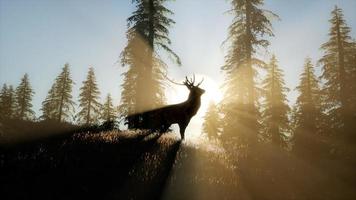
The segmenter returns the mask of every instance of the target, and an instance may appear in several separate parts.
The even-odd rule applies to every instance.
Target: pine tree
[[[58,77],[56,79],[54,91],[55,91],[57,100],[57,104],[56,106],[58,110],[57,113],[57,120],[60,122],[69,118],[72,112],[74,112],[74,107],[75,103],[72,99],[72,93],[71,95],[73,85],[74,83],[70,76],[69,65],[67,62],[62,69],[62,71]]]
[[[349,81],[351,98],[350,103],[350,112],[354,113],[355,115],[356,111],[356,41],[353,41],[352,47],[350,51],[350,55],[352,55],[348,58],[347,63],[349,63],[350,71],[350,77]],[[355,130],[356,128],[356,123],[355,121],[351,124],[354,126],[350,128],[353,130]],[[356,140],[356,134],[355,137],[355,142]],[[356,119],[355,116],[354,119]]]
[[[98,122],[100,116],[101,106],[99,102],[99,96],[100,94],[96,81],[94,70],[92,67],[90,67],[88,73],[87,77],[85,81],[83,81],[83,85],[80,89],[81,93],[80,92],[79,100],[80,104],[79,105],[81,109],[79,113],[78,114],[79,120],[86,125],[99,123]]]
[[[276,57],[273,55],[268,66],[268,72],[266,78],[263,82],[263,89],[265,93],[265,97],[263,107],[264,109],[262,114],[263,122],[263,133],[271,139],[273,144],[282,147],[287,147],[286,140],[287,142],[286,134],[290,130],[289,123],[288,114],[290,111],[287,101],[286,93],[290,90],[285,87],[285,83],[283,79],[283,72],[278,66]]]
[[[213,102],[212,101],[209,105],[208,109],[204,117],[204,121],[202,127],[202,131],[210,138],[217,138],[219,135],[219,122],[220,124],[219,116],[219,112],[217,107],[215,103]]]
[[[263,0],[231,0],[232,10],[234,17],[233,21],[229,28],[229,35],[227,41],[230,45],[227,56],[225,58],[225,64],[222,68],[226,75],[225,84],[225,95],[222,104],[223,119],[224,123],[222,136],[228,141],[238,137],[238,145],[242,148],[247,148],[252,145],[257,141],[257,135],[260,129],[258,103],[258,94],[255,79],[258,76],[256,68],[264,66],[264,62],[260,60],[256,57],[256,49],[261,48],[266,48],[270,43],[266,40],[262,38],[266,35],[272,36],[271,23],[267,15],[278,17],[271,12],[259,7],[263,4]]]
[[[28,120],[33,119],[35,113],[32,109],[32,105],[31,103],[34,93],[31,86],[29,82],[28,74],[25,74],[21,80],[21,82],[18,87],[17,87],[15,92],[16,104],[16,118],[24,120]]]
[[[127,19],[128,23],[128,28],[127,35],[128,43],[121,55],[121,62],[123,66],[128,66],[129,68],[126,73],[123,73],[124,79],[120,108],[120,115],[124,116],[161,106],[165,101],[163,80],[166,69],[166,64],[160,58],[157,50],[161,49],[169,53],[174,59],[176,63],[180,64],[179,58],[170,48],[171,41],[168,36],[169,32],[168,28],[176,22],[166,16],[174,13],[163,5],[168,0],[133,0],[136,6],[136,11]],[[134,126],[132,122],[128,121],[129,128]]]
[[[14,91],[12,85],[8,86],[5,84],[4,84],[0,93],[0,119],[6,119],[13,118],[15,114],[15,96]]]
[[[322,73],[321,77],[324,83],[323,92],[325,95],[325,103],[329,116],[332,116],[331,125],[334,131],[346,132],[346,130],[350,130],[352,114],[350,111],[350,104],[352,99],[351,84],[347,84],[351,81],[351,76],[350,76],[352,68],[352,62],[350,62],[352,55],[352,48],[353,44],[350,35],[350,29],[346,23],[341,9],[335,6],[334,10],[331,12],[332,18],[329,20],[331,24],[329,35],[329,39],[326,43],[322,44],[321,48],[324,52],[324,56],[320,60],[322,67]]]
[[[116,118],[116,113],[115,109],[113,105],[113,101],[110,94],[108,94],[106,98],[104,105],[103,103],[103,108],[101,118],[102,120],[107,122],[114,121],[117,117]]]
[[[124,76],[124,80],[122,85],[121,100],[120,104],[118,108],[119,113],[119,117],[122,118],[134,113],[139,112],[135,110],[136,106],[136,100],[138,95],[137,93],[138,89],[137,84],[138,86],[139,78],[141,76],[138,76],[139,72],[137,63],[136,65],[133,59],[129,62],[131,62],[130,67],[127,72],[123,73],[122,76]],[[133,122],[129,121],[128,122],[128,126],[129,128],[133,128]]]
[[[40,118],[44,120],[54,120],[58,119],[58,101],[56,89],[56,84],[53,84],[46,97],[46,98],[42,103],[42,109],[41,107],[42,114]]]
[[[315,140],[320,133],[321,132],[323,115],[322,112],[321,92],[319,86],[319,82],[314,73],[314,69],[310,58],[306,58],[303,71],[300,77],[300,82],[296,89],[298,90],[299,94],[296,101],[295,112],[293,116],[294,126],[294,152],[300,155],[307,153],[312,153],[307,151],[316,146]]]

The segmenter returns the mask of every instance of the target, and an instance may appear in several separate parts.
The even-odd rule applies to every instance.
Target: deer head
[[[195,75],[192,76],[194,77],[189,80],[186,76],[185,79],[183,82],[183,86],[184,84],[190,91],[189,97],[199,97],[206,92],[205,91],[205,90],[201,88],[199,88],[199,87],[204,80],[204,78],[196,85],[194,85],[195,81]]]
[[[166,74],[164,74],[164,77],[169,81],[174,84],[178,85],[182,85],[186,86],[189,90],[190,91],[189,95],[188,100],[189,101],[193,99],[199,99],[200,102],[200,99],[201,95],[205,93],[205,90],[199,87],[203,81],[204,79],[204,78],[196,85],[194,85],[195,81],[195,74],[193,74],[193,78],[189,79],[188,79],[186,75],[184,82],[183,80],[183,83],[178,83],[168,78]]]

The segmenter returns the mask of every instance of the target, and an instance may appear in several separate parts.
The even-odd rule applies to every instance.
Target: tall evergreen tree
[[[58,109],[59,111],[58,105],[58,101],[56,89],[56,84],[53,84],[46,97],[46,98],[42,103],[42,109],[41,107],[42,114],[40,118],[44,120],[54,120],[58,119]]]
[[[128,71],[122,74],[123,77],[124,75],[124,80],[122,85],[121,86],[122,89],[121,94],[121,101],[119,107],[119,117],[122,118],[139,111],[136,109],[136,102],[138,94],[138,88],[137,86],[140,81],[139,80],[139,75],[138,64],[136,64],[134,59],[130,59],[130,63]],[[128,120],[128,124],[129,128],[133,128],[133,122],[129,121]],[[124,61],[127,62],[129,61]]]
[[[263,89],[265,93],[264,104],[263,106],[264,108],[262,115],[263,121],[263,133],[271,139],[273,144],[278,145],[276,146],[286,147],[286,140],[287,142],[286,133],[290,131],[288,115],[290,109],[287,103],[286,93],[290,90],[285,87],[285,83],[283,79],[283,72],[278,66],[276,57],[273,55],[268,66],[268,70],[266,78],[263,82]]]
[[[74,107],[75,103],[72,99],[72,93],[71,95],[73,85],[74,83],[70,76],[69,65],[67,62],[62,69],[62,71],[58,77],[56,78],[54,92],[55,90],[57,101],[57,106],[56,106],[58,110],[57,113],[57,120],[60,122],[69,118],[71,113],[74,112]]]
[[[99,96],[100,94],[96,81],[94,70],[92,67],[90,67],[85,81],[83,81],[83,85],[80,89],[81,93],[80,92],[79,100],[80,104],[79,105],[81,109],[79,113],[78,114],[79,120],[87,125],[97,123],[99,119],[101,110],[101,105],[99,102]]]
[[[229,28],[229,35],[227,41],[230,45],[227,56],[225,58],[225,64],[222,68],[226,75],[225,84],[226,88],[224,100],[222,103],[222,111],[224,116],[223,137],[230,141],[234,137],[238,137],[239,147],[248,147],[257,141],[257,135],[260,129],[258,103],[258,96],[255,80],[257,73],[257,68],[264,66],[264,62],[258,59],[255,52],[259,48],[266,48],[270,43],[262,37],[266,35],[273,36],[270,19],[266,16],[278,17],[271,12],[261,8],[263,4],[263,0],[231,0],[232,8],[231,12],[233,13],[234,17],[233,21]]]
[[[127,72],[123,74],[124,79],[120,109],[121,115],[126,116],[129,114],[139,112],[161,106],[165,100],[163,83],[166,66],[159,56],[157,50],[161,49],[165,51],[174,58],[175,62],[180,64],[179,57],[170,49],[169,28],[175,22],[167,16],[174,13],[163,5],[168,0],[133,0],[136,6],[136,11],[127,19],[128,23],[128,28],[127,35],[128,43],[121,55],[121,62],[123,66],[128,66],[129,68]],[[128,122],[130,128],[133,126],[133,122]]]
[[[204,121],[202,127],[202,131],[210,138],[217,138],[219,135],[220,120],[219,116],[219,112],[217,107],[215,103],[213,102],[212,101],[209,105],[208,109],[204,117]]]
[[[352,116],[352,112],[350,112],[350,104],[352,99],[351,86],[349,83],[351,79],[352,62],[350,62],[352,55],[352,48],[353,44],[350,35],[350,29],[346,23],[341,9],[336,6],[331,13],[332,16],[330,20],[331,26],[329,34],[329,39],[326,43],[322,44],[321,48],[324,52],[324,56],[320,60],[322,67],[322,73],[321,77],[324,83],[323,92],[325,95],[325,103],[329,116],[332,116],[331,125],[334,131],[339,131],[345,134],[346,130],[350,130]]]
[[[347,62],[350,64],[350,79],[349,81],[350,87],[351,93],[350,91],[351,96],[350,107],[351,112],[354,113],[354,119],[356,119],[355,112],[356,114],[356,42],[354,39],[350,53],[351,56],[350,56]],[[352,129],[355,130],[356,126],[356,123],[352,123],[353,125]]]
[[[102,107],[102,112],[101,119],[108,122],[110,121],[114,121],[117,118],[115,108],[113,105],[113,101],[110,94],[108,94]]]
[[[12,85],[8,86],[5,84],[4,84],[1,90],[0,95],[0,119],[8,119],[14,117],[15,111],[15,96],[14,91]]]
[[[33,119],[34,115],[34,111],[32,109],[32,103],[31,103],[34,93],[31,86],[29,82],[28,74],[25,74],[21,80],[21,82],[18,87],[17,87],[15,92],[16,100],[16,118],[24,120],[28,120]]]
[[[294,145],[293,149],[296,154],[302,155],[306,153],[312,153],[307,151],[316,146],[315,140],[320,133],[322,121],[322,111],[321,92],[319,86],[319,82],[314,73],[314,69],[310,58],[306,58],[303,71],[300,77],[300,82],[296,89],[298,90],[299,94],[296,103],[295,112],[293,116],[293,120],[295,125],[294,129]]]
[[[7,84],[3,84],[3,86],[0,92],[0,119],[8,118],[8,114],[7,116],[8,111],[6,106],[7,97],[8,93],[8,88]]]

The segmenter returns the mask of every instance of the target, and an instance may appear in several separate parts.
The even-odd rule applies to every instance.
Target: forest
[[[297,88],[286,87],[284,72],[278,62],[278,55],[268,51],[270,40],[274,35],[273,23],[281,19],[277,13],[264,9],[264,0],[226,0],[230,7],[229,14],[233,16],[224,44],[227,48],[224,66],[217,66],[225,78],[220,87],[224,96],[220,102],[211,102],[202,120],[201,145],[197,146],[175,134],[175,130],[165,126],[165,133],[143,130],[131,116],[167,106],[166,86],[173,82],[166,74],[171,67],[165,62],[167,58],[180,67],[184,60],[173,50],[169,31],[174,27],[174,11],[165,6],[168,0],[133,0],[134,12],[127,18],[126,45],[120,54],[119,62],[123,69],[120,102],[115,102],[111,94],[102,94],[99,89],[94,68],[89,66],[85,80],[81,83],[79,96],[73,96],[73,87],[76,81],[72,79],[71,65],[65,62],[60,73],[55,77],[38,113],[33,110],[32,100],[38,88],[32,88],[29,74],[24,74],[17,86],[4,83],[0,92],[0,190],[5,199],[72,199],[76,198],[133,199],[356,199],[356,193],[356,39],[344,16],[344,10],[336,5],[323,22],[329,26],[328,40],[316,47],[322,55],[317,61],[305,56],[302,74],[295,74],[299,81]],[[297,91],[296,102],[291,106],[288,95],[291,90]],[[261,59],[261,52],[269,52],[269,60]],[[192,79],[193,74],[187,74],[185,85]]]

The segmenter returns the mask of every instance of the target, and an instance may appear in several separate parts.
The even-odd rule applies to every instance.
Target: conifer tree
[[[1,90],[0,95],[0,119],[6,119],[13,118],[15,114],[15,96],[14,91],[12,85],[8,86],[5,84],[4,84]]]
[[[296,89],[298,90],[299,94],[296,101],[295,112],[293,116],[294,126],[294,144],[293,151],[298,154],[301,155],[312,152],[307,152],[316,145],[315,140],[320,133],[322,127],[321,126],[323,117],[322,116],[322,111],[321,92],[319,86],[319,82],[314,73],[314,69],[310,58],[306,58],[305,61],[303,71],[300,77],[300,82]]]
[[[25,74],[21,80],[21,82],[18,87],[17,87],[15,92],[16,104],[16,118],[24,120],[28,120],[33,119],[35,113],[32,109],[32,103],[31,103],[34,93],[31,86],[29,82],[28,74]]]
[[[354,39],[352,46],[350,55],[351,55],[348,61],[350,68],[350,79],[349,79],[351,99],[350,102],[350,110],[352,113],[356,113],[356,42]],[[350,128],[354,130],[356,129],[356,122],[353,122],[353,127]],[[356,138],[356,135],[355,136]]]
[[[160,58],[157,50],[161,49],[165,51],[174,58],[175,63],[181,64],[179,58],[170,48],[169,27],[175,22],[167,16],[174,13],[163,5],[168,0],[133,0],[136,6],[136,11],[127,19],[128,25],[127,37],[128,43],[121,55],[121,62],[123,66],[128,66],[129,68],[126,73],[123,73],[124,79],[121,101],[119,109],[122,116],[126,116],[132,113],[135,113],[161,106],[165,102],[163,81],[166,68],[166,64]],[[128,121],[129,127],[133,127],[133,122]]]
[[[121,94],[121,100],[120,104],[118,108],[120,118],[123,118],[131,114],[138,112],[136,108],[136,102],[138,94],[137,91],[138,91],[137,87],[139,80],[139,75],[138,77],[139,72],[137,64],[134,63],[134,60],[131,60],[131,63],[129,68],[127,72],[123,73],[122,76],[124,76],[123,84],[121,86],[122,89]],[[133,122],[129,121],[128,122],[128,127],[130,128],[134,128],[133,126]]]
[[[326,43],[322,44],[321,48],[324,52],[323,56],[319,61],[322,66],[322,73],[321,77],[324,83],[322,88],[325,95],[325,103],[329,116],[332,116],[331,122],[331,127],[334,127],[334,131],[339,131],[345,134],[346,130],[350,130],[352,116],[352,112],[350,112],[350,104],[353,98],[352,97],[354,94],[350,91],[352,86],[351,81],[351,72],[354,64],[351,61],[353,44],[350,35],[350,29],[347,25],[341,9],[336,6],[331,13],[332,17],[329,21],[331,24],[329,35],[329,39]]]
[[[225,84],[225,95],[222,104],[223,119],[224,123],[222,136],[229,142],[233,138],[238,137],[240,147],[247,148],[257,142],[257,135],[260,129],[258,103],[258,96],[255,79],[257,76],[257,67],[264,67],[264,62],[258,59],[255,52],[259,48],[266,48],[270,43],[262,37],[266,35],[273,36],[270,19],[266,15],[278,17],[271,12],[261,8],[263,4],[263,0],[231,0],[232,9],[231,11],[234,16],[233,21],[229,28],[229,35],[227,41],[230,46],[228,50],[228,54],[225,58],[225,64],[222,68],[226,75]]]
[[[69,69],[69,65],[67,62],[62,69],[62,71],[58,77],[56,78],[54,90],[56,94],[57,104],[56,106],[58,110],[57,113],[57,120],[60,122],[67,120],[74,111],[74,107],[75,103],[72,99],[72,93],[71,95],[73,85],[74,83],[71,77]]]
[[[110,94],[108,94],[106,98],[102,108],[102,112],[101,119],[104,121],[111,122],[109,121],[114,121],[117,117],[116,118],[116,113],[115,109],[113,105],[113,101]]]
[[[56,89],[56,85],[54,84],[53,84],[47,95],[45,100],[42,103],[42,109],[41,107],[42,114],[40,118],[44,120],[54,120],[58,119],[58,101]]]
[[[96,81],[94,70],[92,67],[90,67],[85,81],[83,81],[83,85],[80,89],[81,93],[80,92],[79,100],[80,104],[79,105],[81,109],[79,113],[78,114],[79,120],[86,125],[98,123],[98,122],[100,115],[101,110],[101,105],[99,102],[99,96],[100,94]]]
[[[268,66],[268,70],[266,78],[263,82],[263,88],[265,95],[263,107],[264,109],[262,113],[263,125],[263,133],[269,137],[267,138],[271,138],[273,144],[282,147],[286,147],[286,140],[287,142],[286,133],[290,131],[288,115],[290,109],[287,103],[286,93],[290,90],[285,87],[285,83],[283,79],[283,72],[278,66],[276,57],[273,55]]]
[[[209,105],[208,109],[204,117],[204,121],[202,127],[203,133],[204,133],[210,138],[217,138],[219,135],[219,125],[220,121],[219,116],[219,112],[217,107],[215,103],[213,102],[212,101]]]

